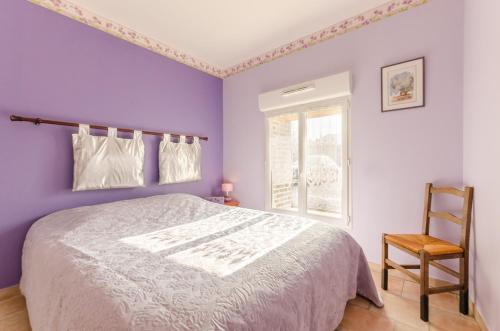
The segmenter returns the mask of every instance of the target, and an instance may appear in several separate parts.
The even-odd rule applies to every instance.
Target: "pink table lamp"
[[[227,182],[223,182],[221,186],[221,190],[224,194],[224,200],[227,201],[231,201],[232,199],[229,193],[233,191],[233,183]]]

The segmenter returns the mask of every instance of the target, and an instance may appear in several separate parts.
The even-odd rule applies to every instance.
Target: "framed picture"
[[[425,84],[424,57],[387,66],[381,69],[382,112],[420,107],[425,106]]]

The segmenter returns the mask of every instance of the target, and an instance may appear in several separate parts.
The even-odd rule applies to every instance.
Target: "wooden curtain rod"
[[[11,121],[19,121],[30,122],[36,125],[45,124],[57,125],[62,126],[79,127],[79,123],[71,122],[60,121],[37,118],[26,117],[15,115],[11,115],[10,118]],[[160,132],[150,131],[142,131],[143,134],[163,137],[164,133]],[[109,128],[107,126],[99,125],[89,125],[91,129],[106,130]],[[117,128],[117,131],[122,132],[133,133],[134,131],[133,129],[125,128]],[[172,136],[179,137],[181,136],[181,134],[175,133],[170,133]],[[199,137],[200,140],[208,141],[208,137]],[[189,138],[193,138],[193,135],[184,135]]]

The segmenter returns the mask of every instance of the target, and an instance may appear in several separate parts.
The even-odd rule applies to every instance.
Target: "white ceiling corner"
[[[426,0],[394,0],[390,2],[386,0],[316,0],[312,1],[298,0],[255,0],[251,1],[233,0],[204,1],[186,0],[153,0],[149,1],[125,0],[30,0],[30,1],[97,28],[178,61],[219,77],[225,77],[239,72],[354,29],[426,2]]]

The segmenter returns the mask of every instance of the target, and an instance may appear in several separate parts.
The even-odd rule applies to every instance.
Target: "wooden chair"
[[[396,269],[407,275],[420,284],[420,318],[424,321],[428,321],[428,296],[432,294],[460,290],[460,298],[459,309],[462,314],[468,315],[468,304],[469,244],[473,191],[473,187],[466,187],[462,190],[448,187],[435,187],[430,183],[426,183],[422,234],[382,234],[382,288],[387,291],[388,285],[388,269]],[[461,225],[461,235],[460,244],[458,245],[433,237],[429,235],[429,227],[430,219],[446,220]],[[448,212],[431,210],[432,196],[436,194],[448,194],[463,198],[462,216],[458,217]],[[431,265],[459,279],[459,284],[436,287],[429,287],[429,265]],[[400,265],[388,258],[388,245],[391,245],[419,259],[421,264],[407,265]],[[436,261],[450,259],[460,258],[460,268],[458,272]],[[409,271],[406,269],[420,269],[420,276]]]

